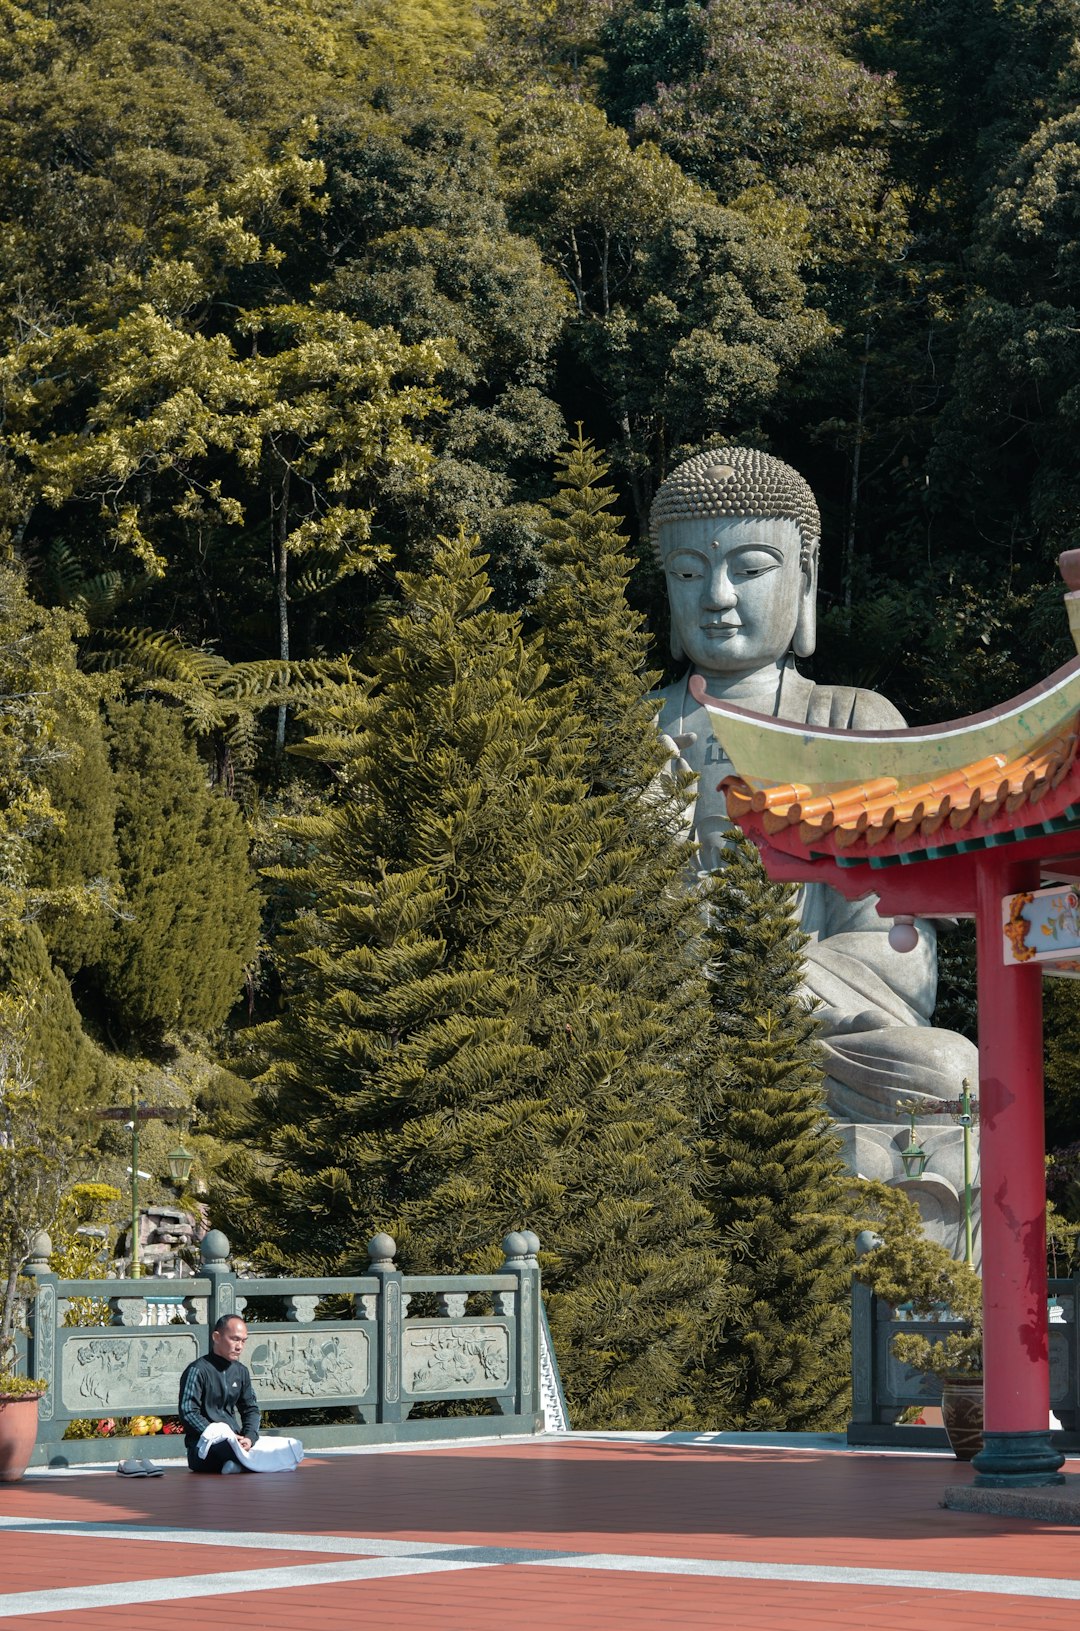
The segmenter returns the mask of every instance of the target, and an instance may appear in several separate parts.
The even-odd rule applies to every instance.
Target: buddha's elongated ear
[[[677,632],[673,622],[670,627],[669,642],[669,646],[672,658],[677,662],[681,662],[686,660],[686,654],[682,646]]]
[[[798,616],[792,644],[796,657],[809,658],[816,650],[816,603],[817,599],[819,540],[814,539],[804,554],[802,567]]]

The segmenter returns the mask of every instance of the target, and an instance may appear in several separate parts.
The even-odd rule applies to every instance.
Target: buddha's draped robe
[[[891,921],[878,916],[875,896],[851,902],[824,884],[810,884],[800,890],[799,917],[810,939],[805,951],[806,991],[818,1001],[827,1076],[825,1086],[831,1113],[841,1122],[898,1122],[897,1098],[933,1101],[959,1097],[962,1079],[978,1080],[977,1051],[967,1038],[932,1026],[937,984],[936,933],[933,923],[918,919],[919,945],[909,953],[898,953],[887,944]],[[696,800],[688,816],[699,847],[698,868],[703,873],[723,864],[724,835],[729,826],[719,783],[733,771],[712,731],[706,710],[688,693],[688,675],[665,690],[658,717],[659,730],[671,740],[693,734],[696,740],[682,747],[678,763],[698,775]],[[790,666],[784,672],[776,714],[790,721],[839,728],[870,730],[904,727],[905,720],[885,697],[863,689],[813,684]]]

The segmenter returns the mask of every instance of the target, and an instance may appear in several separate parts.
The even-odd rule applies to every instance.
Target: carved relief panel
[[[257,1397],[262,1405],[329,1398],[362,1396],[368,1392],[370,1371],[370,1338],[365,1330],[353,1328],[343,1331],[318,1325],[307,1329],[262,1334],[257,1326],[249,1327],[249,1343],[245,1358],[251,1372]]]
[[[403,1373],[406,1392],[413,1395],[433,1396],[463,1392],[498,1393],[510,1386],[510,1332],[506,1325],[480,1323],[451,1327],[439,1322],[408,1322],[403,1333]]]
[[[180,1377],[184,1368],[199,1355],[200,1349],[194,1332],[155,1332],[141,1336],[69,1338],[63,1344],[61,1360],[61,1395],[65,1411],[82,1414],[96,1408],[118,1413],[154,1411],[165,1414],[176,1412]]]

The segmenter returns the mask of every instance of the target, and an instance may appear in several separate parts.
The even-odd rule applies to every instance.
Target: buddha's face
[[[687,658],[703,673],[730,674],[750,673],[782,658],[792,645],[801,611],[814,600],[813,570],[802,565],[800,531],[793,521],[768,518],[687,518],[670,521],[662,527],[660,540],[667,580],[673,633]]]

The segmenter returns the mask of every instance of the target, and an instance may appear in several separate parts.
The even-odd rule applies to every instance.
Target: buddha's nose
[[[732,608],[737,604],[737,597],[726,568],[726,564],[719,563],[710,569],[706,575],[704,601],[706,609],[724,610]]]

